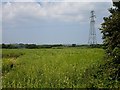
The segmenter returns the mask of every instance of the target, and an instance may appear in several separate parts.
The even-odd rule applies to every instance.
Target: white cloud
[[[40,2],[112,2],[112,1],[112,0],[6,0],[1,1],[4,2],[8,2],[6,1],[14,2],[12,1],[17,2],[37,2],[35,1]],[[113,1],[114,1],[117,2],[120,0],[114,0]]]
[[[35,2],[37,0],[2,0],[2,2]]]
[[[3,5],[3,20],[7,21],[9,20],[16,19],[16,17],[19,18],[27,17],[26,18],[28,17],[26,16],[35,18],[40,19],[44,19],[42,18],[46,19],[50,18],[59,20],[68,21],[80,21],[84,19],[85,17],[84,11],[87,10],[89,14],[89,11],[94,9],[95,7],[94,5],[89,2],[87,3],[75,3],[77,2],[72,3],[68,2],[64,2],[58,3],[59,2],[53,3],[47,2],[43,2],[40,4],[35,2],[33,3],[9,3],[9,2]]]

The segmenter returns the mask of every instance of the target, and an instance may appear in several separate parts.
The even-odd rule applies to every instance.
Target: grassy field
[[[81,82],[84,82],[83,78],[82,80],[82,75],[85,71],[87,69],[93,65],[97,65],[97,63],[101,63],[104,55],[104,51],[103,49],[95,48],[66,48],[62,49],[3,49],[2,54],[2,87],[5,88],[84,88],[87,86]]]

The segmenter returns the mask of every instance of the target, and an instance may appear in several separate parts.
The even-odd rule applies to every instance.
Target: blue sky
[[[90,24],[89,26],[90,18],[90,11],[93,10],[95,11],[96,17],[96,26],[95,26],[97,37],[97,41],[98,43],[102,43],[102,36],[99,29],[100,25],[103,21],[103,17],[108,16],[110,13],[108,11],[109,8],[113,6],[112,5],[111,2],[41,2],[39,3],[35,1],[36,2],[14,2],[10,3],[10,2],[3,3],[2,10],[2,42],[5,43],[26,43],[45,44],[74,44],[72,43],[79,44],[88,44],[89,30]]]

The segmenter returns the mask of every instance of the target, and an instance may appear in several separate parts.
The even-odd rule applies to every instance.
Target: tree
[[[25,48],[32,49],[38,48],[39,47],[35,44],[25,44]]]
[[[3,42],[2,47],[2,48],[6,48],[6,46]]]
[[[106,52],[106,58],[103,59],[107,60],[103,62],[98,64],[99,65],[96,65],[89,69],[87,69],[83,77],[87,78],[86,82],[85,83],[90,89],[90,87],[94,88],[92,87],[98,88],[96,87],[111,88],[120,88],[120,2],[115,2],[113,3],[114,7],[115,8],[112,8],[108,11],[112,14],[110,16],[106,17],[104,17],[104,23],[102,23],[102,25],[100,29],[103,35],[103,40],[104,48]]]
[[[101,31],[103,34],[103,38],[104,42],[102,43],[104,43],[106,52],[109,58],[110,58],[115,62],[113,63],[117,63],[120,64],[120,1],[118,2],[113,2],[114,8],[112,8],[108,11],[112,14],[108,17],[104,17],[104,23],[102,23],[102,26],[100,30],[103,30]]]
[[[72,44],[72,47],[76,47],[76,44]]]

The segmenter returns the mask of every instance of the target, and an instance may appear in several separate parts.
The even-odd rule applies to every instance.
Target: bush
[[[110,58],[112,58],[113,62],[117,62],[115,63],[120,64],[120,32],[119,34],[120,30],[120,26],[119,28],[120,24],[120,9],[119,5],[120,7],[120,2],[114,2],[115,9],[114,7],[114,9],[112,8],[108,11],[112,14],[108,17],[104,17],[104,23],[102,23],[102,26],[100,30],[102,30],[104,43],[105,48],[107,56]]]

